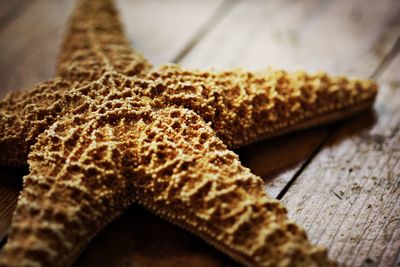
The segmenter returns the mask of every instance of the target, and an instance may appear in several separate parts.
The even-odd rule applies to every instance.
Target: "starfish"
[[[10,165],[29,165],[29,174],[23,178],[23,186],[13,218],[8,240],[0,254],[0,266],[67,266],[72,264],[93,237],[134,203],[140,204],[162,218],[193,233],[242,264],[249,266],[334,266],[325,249],[311,244],[302,228],[289,219],[282,203],[266,195],[263,189],[263,181],[241,165],[237,155],[230,150],[266,138],[348,117],[371,106],[377,93],[377,86],[373,81],[331,77],[323,73],[311,74],[268,69],[260,72],[251,72],[241,69],[219,72],[188,70],[176,65],[168,65],[153,69],[144,57],[132,49],[122,31],[120,20],[111,0],[80,0],[71,18],[58,65],[56,78],[39,84],[28,90],[10,93],[0,104],[0,163]]]

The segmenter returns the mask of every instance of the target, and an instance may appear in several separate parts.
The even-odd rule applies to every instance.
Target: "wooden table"
[[[180,63],[186,66],[223,68],[240,66],[256,69],[272,66],[293,70],[302,68],[312,72],[321,69],[333,74],[340,73],[378,79],[380,92],[373,110],[346,121],[262,142],[238,151],[244,164],[265,179],[266,189],[272,196],[281,199],[289,209],[290,216],[304,226],[313,242],[329,247],[331,257],[338,260],[343,266],[400,266],[400,54],[400,0],[388,0],[320,1],[316,0],[252,1],[224,1],[220,0],[198,1],[139,1],[119,0],[118,5],[122,13],[125,27],[133,46],[143,53],[156,65],[168,62]],[[77,266],[236,266],[233,262],[195,237],[157,218],[138,207],[132,209],[98,235],[78,261]],[[52,76],[67,17],[73,7],[73,2],[65,0],[0,0],[0,97],[9,91],[23,88]],[[21,184],[21,178],[27,170],[0,168],[0,236],[4,241]]]

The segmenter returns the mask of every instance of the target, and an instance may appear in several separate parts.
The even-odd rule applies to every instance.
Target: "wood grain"
[[[350,73],[353,66],[357,67],[356,75],[370,75],[371,64],[375,65],[376,58],[380,59],[387,49],[385,45],[374,45],[380,39],[387,39],[394,38],[387,34],[387,29],[398,27],[397,17],[399,10],[399,2],[395,0],[388,0],[380,1],[378,6],[374,0],[332,1],[310,0],[286,0],[284,1],[242,1],[198,44],[194,50],[183,59],[182,64],[192,67],[213,67],[217,68],[236,67],[244,67],[252,69],[262,69],[268,66],[280,67],[289,70],[295,70],[303,68],[309,71],[323,70],[336,74]],[[365,57],[372,47],[375,53]],[[362,70],[361,65],[365,65],[366,70]]]
[[[343,266],[393,266],[398,259],[400,247],[400,96],[400,82],[398,74],[400,70],[400,55],[380,80],[381,87],[375,107],[375,119],[367,129],[363,129],[372,118],[367,113],[339,127],[330,135],[328,140],[316,157],[299,176],[283,198],[293,218],[299,223],[305,227],[311,239],[315,242],[329,247],[331,257],[338,259]]]

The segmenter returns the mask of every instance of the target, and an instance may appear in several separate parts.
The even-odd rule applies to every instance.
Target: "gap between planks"
[[[180,63],[185,56],[195,47],[197,43],[201,41],[210,30],[214,27],[231,11],[233,7],[237,5],[241,0],[225,0],[221,5],[206,22],[197,32],[193,37],[181,51],[172,61],[172,63]]]

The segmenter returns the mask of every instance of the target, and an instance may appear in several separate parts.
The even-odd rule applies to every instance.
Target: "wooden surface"
[[[134,47],[141,51],[155,64],[178,62],[186,66],[223,68],[240,66],[256,69],[272,66],[293,70],[301,68],[311,71],[322,69],[330,72],[377,78],[381,87],[378,98],[373,110],[346,121],[261,142],[238,151],[244,164],[265,179],[266,189],[271,195],[280,199],[288,206],[290,216],[304,226],[313,242],[329,247],[331,257],[338,260],[342,266],[400,266],[400,54],[400,0],[353,0],[319,1],[315,0],[279,1],[193,1],[175,0],[171,1],[119,0],[118,5],[121,11],[127,33]],[[75,266],[236,266],[230,260],[197,238],[159,219],[135,206],[96,237],[79,259]],[[0,0],[0,97],[12,90],[21,89],[33,83],[52,77],[67,17],[74,5],[69,0]],[[21,184],[21,177],[28,171],[2,167],[0,171],[0,238],[5,237]]]

